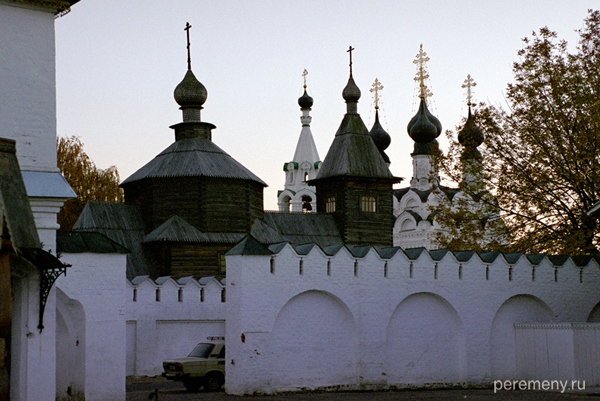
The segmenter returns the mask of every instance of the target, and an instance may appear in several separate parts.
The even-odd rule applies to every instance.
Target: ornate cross
[[[306,77],[308,74],[308,72],[305,68],[302,74],[304,81],[304,89],[308,88],[307,87],[306,81]]]
[[[472,104],[472,88],[477,85],[469,73],[463,85],[461,85],[462,88],[466,88],[467,90],[467,105],[470,107]]]
[[[432,94],[426,86],[424,81],[429,78],[427,71],[425,66],[426,62],[430,60],[427,56],[427,53],[424,52],[422,44],[421,43],[419,52],[416,57],[413,63],[418,65],[418,69],[417,74],[414,80],[419,82],[420,88],[420,92],[419,97],[424,99],[432,95]]]
[[[350,75],[352,75],[352,51],[355,50],[352,46],[349,46],[349,49],[346,51],[349,53],[350,61],[349,65],[350,69]]]
[[[378,109],[379,95],[379,91],[383,89],[384,88],[381,84],[379,80],[376,78],[370,90],[370,92],[374,92],[375,109]]]
[[[193,27],[188,23],[190,22],[186,22],[186,27],[183,29],[186,31],[187,35],[187,47],[188,61],[187,59],[188,65],[188,70],[191,70],[191,62],[190,43],[190,37],[189,32],[191,27]]]

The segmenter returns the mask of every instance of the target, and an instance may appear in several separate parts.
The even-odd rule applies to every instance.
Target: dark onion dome
[[[411,138],[416,142],[422,143],[431,142],[437,138],[442,133],[442,126],[439,120],[429,112],[425,100],[421,98],[419,109],[414,117],[410,121],[407,126],[407,130]]]
[[[304,94],[298,99],[298,103],[302,110],[303,109],[309,109],[312,107],[313,103],[313,98],[307,94],[306,87],[304,89]]]
[[[205,102],[207,98],[207,91],[204,85],[199,82],[191,70],[188,70],[183,80],[176,86],[174,93],[174,98],[179,105],[183,107],[201,107]]]
[[[384,159],[385,163],[390,163],[389,157],[385,154],[384,150],[388,148],[391,142],[391,138],[389,134],[384,130],[379,121],[378,111],[376,109],[375,122],[370,132],[371,137],[376,146]]]
[[[343,91],[342,95],[344,100],[348,103],[357,103],[361,96],[361,92],[353,79],[351,74],[346,86]]]
[[[476,125],[473,117],[469,106],[468,118],[463,128],[459,131],[458,136],[458,140],[460,144],[466,147],[476,148],[483,143],[484,139],[484,135],[482,130]]]

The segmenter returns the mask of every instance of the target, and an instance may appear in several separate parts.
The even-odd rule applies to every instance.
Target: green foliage
[[[568,53],[567,43],[546,27],[524,39],[524,48],[517,53],[522,58],[512,66],[516,82],[508,84],[506,95],[508,110],[488,104],[480,104],[474,114],[479,125],[485,134],[481,172],[483,184],[495,195],[483,203],[492,206],[496,203],[511,237],[509,250],[530,253],[576,254],[598,254],[598,216],[589,216],[585,214],[600,198],[600,11],[590,10],[583,29],[579,30],[579,42],[574,53]],[[452,179],[460,183],[460,168],[459,145],[452,139],[450,151],[440,159],[441,170]],[[448,219],[441,223],[451,227],[453,223]],[[477,193],[477,188],[469,188],[470,192]]]
[[[91,201],[108,202],[124,202],[123,190],[119,188],[120,178],[116,167],[112,166],[106,169],[98,169],[83,149],[83,144],[78,137],[73,136],[67,138],[57,137],[57,160],[59,169],[76,194],[78,198],[67,200],[58,215],[58,221],[61,231],[70,231],[86,204]]]

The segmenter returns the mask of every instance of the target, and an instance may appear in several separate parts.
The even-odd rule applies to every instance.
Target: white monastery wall
[[[515,324],[516,351],[517,357],[517,370],[520,377],[530,380],[555,380],[560,377],[564,380],[585,382],[585,387],[600,386],[600,323],[562,323],[560,324]]]
[[[56,400],[71,399],[77,394],[84,395],[86,401],[97,401],[125,399],[125,379],[126,329],[125,312],[126,280],[126,254],[77,253],[71,254],[64,253],[61,258],[61,262],[73,265],[67,271],[67,275],[61,275],[56,282],[56,321],[57,333],[56,356]]]
[[[144,376],[160,375],[163,371],[162,363],[165,359],[186,357],[197,343],[204,341],[209,337],[225,335],[225,301],[224,284],[211,277],[203,278],[198,281],[190,277],[181,278],[177,281],[169,277],[163,277],[154,281],[145,276],[140,276],[127,283],[126,309],[127,375]]]
[[[287,245],[273,256],[227,255],[228,304],[226,317],[227,369],[226,390],[233,394],[269,393],[286,390],[308,389],[373,388],[461,384],[485,384],[498,379],[511,379],[517,377],[514,324],[532,323],[586,322],[600,299],[600,270],[594,260],[581,269],[570,259],[557,268],[546,257],[536,267],[523,255],[513,264],[501,254],[491,263],[486,263],[476,253],[467,261],[460,261],[450,252],[436,262],[426,250],[412,261],[401,249],[386,260],[372,247],[363,257],[356,257],[345,247],[331,257],[315,246],[305,255],[299,255],[291,246]],[[353,249],[356,254],[369,248]]]

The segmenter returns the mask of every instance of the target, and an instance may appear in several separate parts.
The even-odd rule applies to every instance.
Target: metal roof
[[[18,248],[40,248],[41,246],[29,202],[25,187],[16,155],[16,141],[9,139],[0,138],[0,223],[4,220],[7,225],[12,245]]]
[[[210,140],[202,138],[188,138],[176,141],[144,166],[122,182],[121,186],[126,185],[132,182],[148,178],[183,177],[203,177],[226,178],[249,180],[257,182],[264,186],[268,185],[230,156]]]

